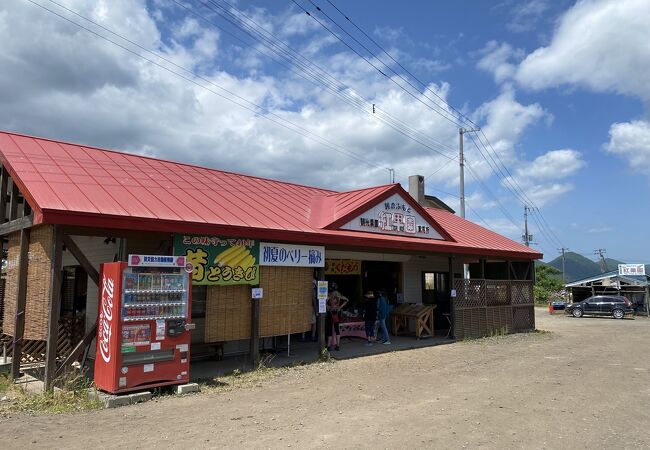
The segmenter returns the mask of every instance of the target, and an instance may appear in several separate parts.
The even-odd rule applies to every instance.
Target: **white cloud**
[[[530,32],[532,28],[536,25],[550,8],[550,4],[549,0],[530,0],[524,2],[518,1],[513,5],[509,5],[512,7],[511,12],[512,18],[511,22],[507,24],[508,29],[514,32]]]
[[[609,130],[610,140],[606,146],[606,150],[627,160],[631,168],[650,177],[650,123],[645,121],[638,120],[636,121],[621,123],[613,123]]]
[[[495,82],[498,83],[508,80],[515,74],[517,67],[515,63],[519,61],[524,55],[523,49],[515,49],[509,44],[504,42],[500,43],[496,41],[489,41],[484,48],[479,51],[481,57],[477,64],[478,68],[493,74]]]
[[[650,102],[650,91],[648,87],[650,68],[650,41],[647,37],[650,20],[650,2],[646,0],[584,0],[579,2],[561,17],[550,44],[540,48],[528,55],[520,65],[515,76],[520,85],[533,89],[540,89],[565,85],[584,87],[597,91],[608,91],[637,96]]]
[[[483,131],[496,151],[506,164],[513,162],[516,158],[515,146],[526,129],[542,119],[552,120],[552,116],[537,103],[523,105],[516,100],[514,90],[506,86],[501,94],[493,100],[480,106],[475,113],[476,119],[480,122],[484,122]]]
[[[431,173],[447,160],[415,143],[377,120],[380,115],[365,114],[293,74],[253,72],[247,75],[236,75],[226,70],[226,51],[216,31],[203,23],[178,19],[178,10],[158,9],[151,13],[145,8],[145,1],[119,0],[95,3],[104,7],[95,9],[82,0],[70,0],[66,5],[143,45],[182,65],[197,70],[210,81],[258,105],[264,105],[269,112],[246,110],[189,82],[162,70],[27,3],[10,2],[0,5],[0,91],[4,93],[0,109],[0,129],[10,130],[104,147],[125,150],[228,170],[341,189],[361,187],[388,182],[388,171],[367,165],[264,119],[281,117],[381,166],[395,168],[398,182],[413,173]],[[316,60],[334,76],[353,88],[345,94],[355,91],[410,126],[454,148],[457,144],[457,132],[446,120],[434,114],[423,112],[424,107],[350,53],[332,54],[318,54]],[[271,31],[278,30],[278,17],[268,17],[263,26]],[[448,94],[448,84],[429,86],[444,99]],[[308,32],[296,18],[290,33]],[[194,81],[228,97],[232,96],[200,79]],[[441,171],[438,180],[456,179],[457,173]],[[307,45],[322,38],[323,34],[315,33],[306,39]],[[263,21],[264,13],[257,11],[256,20]]]
[[[585,166],[585,163],[580,152],[570,149],[563,149],[550,151],[538,157],[518,170],[518,177],[522,179],[532,178],[538,180],[553,180],[566,178],[572,175]]]

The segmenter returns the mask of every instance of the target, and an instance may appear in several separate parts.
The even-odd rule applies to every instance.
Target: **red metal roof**
[[[443,210],[423,208],[416,204],[399,185],[388,185],[341,193],[329,190],[227,172],[130,154],[5,132],[0,132],[0,158],[34,211],[34,224],[45,223],[134,230],[235,235],[272,240],[436,252],[500,256],[531,259],[542,258],[540,253]],[[374,205],[396,191],[420,211],[447,239],[443,241],[336,229],[331,227]]]

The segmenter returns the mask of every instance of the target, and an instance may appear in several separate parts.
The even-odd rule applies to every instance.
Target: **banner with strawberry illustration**
[[[198,235],[174,234],[174,256],[185,256],[187,263],[192,264],[192,281],[194,285],[230,285],[245,284],[254,285],[259,284],[259,241],[251,239]]]

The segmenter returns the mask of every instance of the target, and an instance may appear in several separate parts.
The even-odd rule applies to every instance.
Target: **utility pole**
[[[563,248],[557,249],[561,252],[562,258],[562,271],[563,285],[567,285],[566,284],[565,267],[565,252],[570,249],[566,248],[562,247]],[[568,297],[568,293],[566,287],[567,286],[564,286],[563,290],[564,294],[564,299],[566,303],[568,300],[567,295]]]
[[[562,256],[562,270],[563,284],[566,284],[565,269],[565,254],[568,249],[569,251],[569,248],[565,248],[563,247],[557,250],[560,251]]]
[[[526,205],[524,205],[524,211],[525,225],[524,234],[522,235],[522,239],[525,245],[529,247],[531,242],[533,238],[529,233],[528,228],[528,211],[530,208]]]
[[[599,261],[601,272],[602,273],[604,273],[608,271],[607,263],[606,262],[604,256],[605,251],[606,253],[606,249],[596,249],[598,250],[594,250],[594,254],[599,256]]]
[[[466,130],[461,127],[459,130],[459,153],[460,175],[460,188],[459,186],[460,194],[460,214],[463,219],[466,215],[465,208],[465,201],[464,178],[464,135],[465,133],[474,132],[480,131],[480,128]]]

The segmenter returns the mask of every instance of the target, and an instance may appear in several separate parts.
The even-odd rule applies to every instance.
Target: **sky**
[[[399,181],[407,190],[409,175],[425,175],[425,193],[437,196],[459,212],[459,127],[464,128],[466,218],[521,242],[524,224],[524,205],[529,206],[529,230],[535,247],[551,261],[561,246],[594,259],[595,249],[606,249],[605,256],[632,263],[650,263],[650,238],[644,226],[650,219],[647,197],[650,179],[650,42],[647,38],[650,4],[648,0],[527,0],[432,2],[311,0],[263,1],[223,0],[9,0],[0,4],[0,129],[190,163],[225,170],[340,190],[356,189]]]

